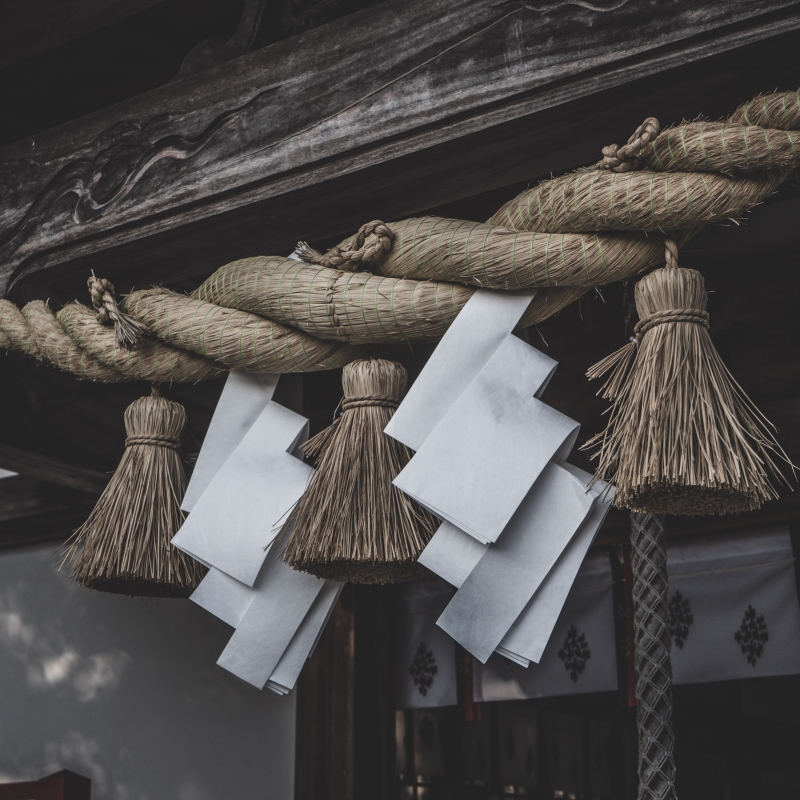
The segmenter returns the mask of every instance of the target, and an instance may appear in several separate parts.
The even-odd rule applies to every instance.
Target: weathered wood
[[[19,475],[0,480],[0,550],[48,541],[64,542],[81,523],[87,518],[96,499],[95,495]]]
[[[344,589],[315,651],[305,666],[298,681],[295,745],[295,800],[353,800],[353,750],[354,728],[355,611],[354,586],[348,585]]]
[[[0,6],[0,69],[74,39],[159,3],[164,0],[5,0]]]
[[[13,471],[21,475],[99,496],[107,484],[110,477],[101,472],[77,466],[6,444],[0,444],[0,467]]]
[[[305,232],[300,225],[287,226],[293,199],[306,199],[325,183],[325,207],[330,211],[337,181],[358,183],[368,170],[373,170],[363,201],[367,204],[388,187],[376,185],[389,162],[426,152],[435,175],[461,167],[461,175],[448,178],[449,199],[467,194],[470,181],[485,189],[527,177],[519,167],[525,143],[527,176],[575,164],[574,132],[587,137],[586,119],[561,119],[555,126],[552,112],[582,98],[620,86],[622,92],[639,79],[800,28],[800,3],[795,0],[708,0],[700,5],[684,0],[668,0],[655,6],[644,0],[624,0],[618,5],[592,10],[573,2],[542,6],[471,0],[456,4],[441,0],[411,3],[401,0],[380,5],[248,55],[0,151],[0,286],[6,288],[35,271],[110,257],[151,262],[157,235],[189,254],[195,264],[177,268],[178,276],[206,271],[215,252],[202,237],[210,218],[226,226],[226,244],[238,236],[248,246],[288,243]],[[468,137],[477,145],[497,142],[516,123],[511,154],[492,173],[493,164],[458,152]],[[425,172],[420,167],[421,192],[388,211],[418,210],[437,201],[435,193],[425,192]],[[533,139],[545,143],[534,128],[542,116],[549,134],[550,152],[530,147]],[[638,118],[652,112],[642,96],[627,98]],[[615,139],[627,136],[618,114],[607,108],[606,127],[615,117]],[[173,277],[173,265],[164,258],[159,266],[163,281]],[[323,223],[324,235],[338,234],[342,221]],[[313,219],[305,224],[313,231],[321,226]]]

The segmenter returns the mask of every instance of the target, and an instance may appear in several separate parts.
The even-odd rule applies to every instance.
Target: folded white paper
[[[325,581],[312,605],[271,674],[266,686],[279,694],[285,694],[293,689],[305,662],[313,653],[345,584],[335,581]]]
[[[234,628],[239,625],[250,605],[255,593],[255,589],[240,582],[218,569],[211,567],[206,575],[190,597],[192,601],[213,615],[219,618]]]
[[[443,337],[385,429],[386,433],[416,451],[470,383],[474,380],[498,348],[512,332],[525,312],[536,292],[500,292],[479,290],[474,293]],[[557,363],[550,360],[550,375]],[[549,375],[538,390],[544,391]]]
[[[590,490],[592,501],[589,513],[524,610],[496,648],[496,652],[526,667],[532,662],[538,662],[555,625],[564,603],[586,554],[609,510],[614,492],[605,493],[605,484],[597,483]],[[420,563],[459,589],[488,550],[488,546],[482,544],[448,522],[444,522],[434,535],[419,558]],[[561,467],[575,476],[582,486],[587,486],[591,478],[589,474],[565,462]]]
[[[532,662],[539,662],[566,600],[588,551],[611,506],[613,491],[602,496],[605,485],[597,483],[591,491],[595,496],[588,515],[554,566],[545,578],[529,604],[496,648],[497,652],[527,667]],[[591,478],[587,473],[583,473],[587,481]],[[565,469],[572,466],[564,463]]]
[[[217,663],[258,688],[263,688],[276,668],[324,585],[326,581],[294,570],[273,553],[266,560],[256,583],[254,595],[249,606]]]
[[[274,402],[270,401],[197,500],[189,517],[173,539],[173,544],[197,559],[217,568],[249,586],[253,585],[266,555],[265,549],[275,537],[276,529],[303,493],[313,469],[289,453],[308,435],[308,420]]]
[[[344,585],[334,581],[326,581],[277,664],[267,683],[267,687],[280,694],[285,694],[293,688],[304,663],[313,653]],[[234,628],[238,627],[263,584],[260,575],[256,582],[256,588],[249,587],[212,567],[209,572],[191,596],[193,601]],[[288,595],[296,591],[299,585],[301,594],[305,596],[305,582],[299,573],[298,578],[289,582]],[[272,636],[272,629],[266,626],[261,635]]]
[[[579,429],[579,424],[533,397],[552,372],[552,360],[514,336],[507,336],[480,372],[433,429],[413,458],[394,480],[396,486],[440,517],[483,541],[495,542],[541,473],[551,460],[562,461],[572,448]]]
[[[437,530],[421,554],[418,562],[458,589],[486,552],[489,545],[480,542],[451,523],[444,521]]]
[[[491,546],[466,579],[437,623],[484,664],[525,608],[587,516],[593,501],[584,484],[559,465],[550,463],[514,515],[500,539]]]
[[[495,653],[486,665],[474,664],[474,700],[482,702],[503,701],[591,692],[612,691],[617,688],[617,661],[610,561],[607,553],[590,553],[582,565],[539,663],[525,669]]]
[[[271,373],[249,373],[242,370],[230,370],[188,485],[181,507],[185,512],[191,512],[197,500],[224,463],[242,440],[266,405],[271,400],[280,375]]]

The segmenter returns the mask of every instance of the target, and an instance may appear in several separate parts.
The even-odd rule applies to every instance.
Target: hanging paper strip
[[[452,324],[385,431],[417,452],[393,483],[444,520],[419,561],[459,589],[437,624],[483,663],[496,651],[523,665],[538,661],[584,556],[609,507],[611,496],[603,483],[588,490],[591,475],[563,462],[577,438],[578,424],[538,400],[553,373],[557,363],[511,334],[535,293],[476,292]]]
[[[800,673],[800,606],[792,545],[788,527],[762,531],[750,531],[669,544],[667,551],[669,582],[668,604],[672,642],[671,656],[674,682],[680,684]]]
[[[190,599],[237,629],[217,663],[260,689],[265,685],[283,695],[292,689],[306,660],[311,655],[343,586],[300,573],[285,565],[271,546],[277,527],[304,490],[313,471],[294,454],[308,433],[308,420],[271,400],[278,376],[260,376],[231,371],[198,460],[201,470],[193,475],[194,490],[185,504],[192,512],[172,543],[210,567],[210,571]]]
[[[523,699],[617,690],[616,648],[615,644],[611,569],[608,553],[593,553],[586,558],[571,589],[540,662],[525,668],[498,654],[493,655],[486,665],[474,664],[474,699],[479,702]]]

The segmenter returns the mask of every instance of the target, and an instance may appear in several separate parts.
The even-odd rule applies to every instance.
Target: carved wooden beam
[[[796,0],[626,0],[598,5],[572,0],[550,3],[485,0],[399,0],[382,4],[0,150],[0,290],[25,295],[24,287],[51,275],[83,275],[92,267],[115,279],[124,271],[139,285],[206,273],[233,257],[289,249],[299,237],[337,237],[368,215],[390,218],[596,158],[600,145],[623,138],[666,97],[681,113],[716,112],[715,97],[745,99],[762,65],[727,63],[724,70],[679,71],[685,66],[800,29],[800,3]],[[643,85],[643,79],[673,70],[683,81]]]

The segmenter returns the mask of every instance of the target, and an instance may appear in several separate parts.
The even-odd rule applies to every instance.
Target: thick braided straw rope
[[[220,267],[190,298],[162,290],[134,292],[117,305],[110,283],[93,277],[89,282],[100,323],[113,322],[114,330],[98,323],[92,312],[82,306],[68,306],[55,314],[42,302],[29,303],[22,311],[0,299],[0,347],[20,351],[91,381],[195,381],[210,378],[232,368],[281,373],[337,368],[365,354],[364,346],[438,341],[477,287],[495,290],[538,289],[521,326],[541,322],[590,289],[661,265],[665,232],[682,244],[704,225],[742,216],[779,186],[800,162],[800,92],[771,93],[744,104],[725,122],[691,121],[660,132],[657,120],[648,117],[625,145],[603,148],[603,160],[596,166],[554,179],[546,180],[508,202],[485,224],[426,216],[388,224],[376,220],[324,255],[302,243],[298,255],[310,264],[280,257],[249,258]],[[145,330],[152,333],[153,340],[141,343]],[[137,329],[125,334],[127,320]]]
[[[668,582],[663,517],[651,514],[631,513],[631,527],[635,652],[637,713],[638,747],[639,800],[675,800],[674,734],[672,727],[672,676],[670,656],[671,645],[667,599]]]

